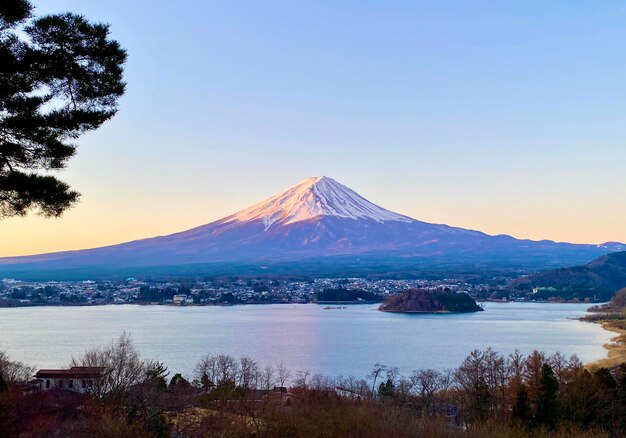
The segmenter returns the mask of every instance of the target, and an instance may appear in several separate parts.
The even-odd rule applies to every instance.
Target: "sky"
[[[258,1],[34,0],[38,14],[71,11],[111,25],[111,35],[129,51],[125,77],[128,85],[115,118],[79,139],[78,154],[59,175],[83,194],[80,202],[58,220],[32,215],[0,221],[0,257],[100,246],[180,231],[219,219],[314,175],[330,176],[383,207],[425,221],[526,238],[589,243],[626,240],[626,4],[622,1],[457,1],[377,0]]]

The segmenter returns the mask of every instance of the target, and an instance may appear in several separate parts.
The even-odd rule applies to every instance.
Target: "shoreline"
[[[91,303],[75,302],[35,303],[9,303],[3,302],[0,298],[0,309],[38,307],[79,307],[102,306],[134,305],[145,306],[173,306],[182,307],[225,306],[254,305],[289,304],[307,304],[330,305],[368,305],[382,303],[382,301],[320,301],[298,302],[285,302],[281,301],[273,302],[266,302],[262,301],[254,302],[224,303],[196,303],[182,304],[151,302],[138,301],[117,303],[113,302]],[[552,301],[511,301],[489,300],[475,301],[480,305],[483,303],[506,304],[594,304],[592,303],[556,302]],[[471,313],[473,312],[427,311],[403,312],[404,311],[388,311],[394,313]]]
[[[457,311],[439,310],[427,311],[429,310],[419,311],[410,311],[394,310],[380,309],[379,307],[378,311],[390,313],[407,314],[453,314],[468,313],[472,313],[470,312],[461,312]]]
[[[604,330],[618,334],[611,338],[608,343],[603,344],[603,347],[607,350],[607,354],[604,358],[585,364],[585,367],[590,370],[594,370],[600,368],[613,368],[618,366],[623,363],[626,363],[626,329],[617,326],[616,320],[592,321],[588,321],[582,320],[581,321],[599,324]]]

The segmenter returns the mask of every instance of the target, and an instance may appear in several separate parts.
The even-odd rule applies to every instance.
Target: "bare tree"
[[[15,383],[26,382],[32,379],[35,372],[35,367],[25,364],[19,361],[10,361],[4,365],[5,366],[0,365],[0,374],[2,375],[6,382]]]
[[[394,386],[396,386],[398,377],[399,377],[399,371],[398,367],[388,367],[386,370],[386,374],[387,380],[391,382]]]
[[[478,350],[473,350],[464,360],[455,372],[455,378],[460,387],[467,390],[475,387],[477,382],[485,379],[486,371],[485,353]]]
[[[508,365],[510,372],[510,376],[511,380],[516,382],[516,386],[517,385],[521,384],[524,371],[524,363],[525,359],[523,355],[519,350],[515,349],[515,351],[509,355],[508,360]]]
[[[485,380],[492,396],[494,405],[503,415],[508,411],[507,400],[507,393],[510,375],[510,371],[505,358],[501,355],[488,347],[484,354],[486,375]]]
[[[277,373],[278,381],[280,388],[285,387],[291,375],[291,371],[285,367],[283,363],[280,363],[276,369]]]
[[[101,399],[107,398],[112,400],[120,397],[128,388],[145,380],[146,374],[146,364],[141,358],[133,343],[129,334],[123,332],[119,338],[108,346],[96,348],[87,351],[78,359],[72,358],[70,365],[78,367],[92,367],[101,369],[98,378],[94,378],[91,393]]]
[[[336,380],[336,385],[339,389],[343,391],[343,395],[352,398],[369,398],[370,394],[370,390],[369,385],[366,380],[361,379],[357,379],[352,376],[346,377],[338,377]]]
[[[410,378],[414,389],[418,395],[424,399],[430,399],[440,387],[440,379],[441,375],[438,371],[431,369],[427,369],[425,370],[419,370],[413,372]]]
[[[248,357],[241,357],[239,361],[238,372],[238,384],[245,390],[256,387],[256,381],[259,374],[259,365],[252,359]]]
[[[372,379],[373,380],[371,393],[373,397],[376,392],[376,382],[379,376],[385,371],[387,367],[385,365],[378,363],[376,363],[372,371],[368,377]]]
[[[412,379],[401,376],[398,380],[396,384],[396,392],[398,396],[401,400],[406,400],[411,393],[413,386]]]
[[[25,382],[31,379],[35,372],[35,368],[31,366],[18,361],[11,361],[6,353],[0,350],[0,374],[6,382],[11,383]]]
[[[207,392],[216,385],[219,378],[219,375],[217,361],[217,357],[206,353],[197,364],[194,370],[194,379],[199,382],[203,389]]]
[[[542,373],[542,367],[546,362],[546,358],[544,353],[535,350],[528,356],[526,358],[524,365],[524,380],[527,386],[529,398],[532,403],[536,403],[538,395]]]
[[[333,390],[337,384],[331,377],[320,374],[316,374],[311,377],[310,382],[310,388],[318,390]]]
[[[274,368],[270,366],[266,366],[262,371],[260,380],[262,388],[266,390],[266,391],[270,391],[273,387],[275,383],[275,372]]]
[[[568,366],[569,367],[574,370],[579,370],[585,367],[584,366],[584,365],[580,359],[576,354],[572,354],[570,357],[569,361]]]
[[[359,395],[359,397],[364,398],[371,398],[373,395],[370,390],[368,383],[365,379],[360,379],[355,382],[355,390]]]
[[[454,381],[454,370],[450,369],[445,369],[440,373],[439,382],[439,392],[446,392],[450,391],[453,387]]]
[[[298,370],[296,373],[296,377],[294,383],[295,386],[301,388],[305,389],[308,387],[309,383],[310,371],[308,370]]]
[[[238,364],[236,360],[230,355],[221,354],[216,357],[216,364],[219,383],[231,382],[235,384],[238,373]]]
[[[487,382],[488,376],[488,365],[485,352],[478,350],[474,350],[468,355],[457,369],[454,375],[456,384],[458,385],[457,395],[459,404],[463,412],[465,412],[464,419],[467,425],[471,425],[474,421],[478,421],[485,418],[491,410],[492,406],[491,393],[490,388]]]
[[[584,369],[584,365],[577,355],[573,353],[570,358],[566,365],[566,369],[562,372],[565,383],[569,382],[576,378]]]
[[[556,352],[547,358],[547,363],[550,365],[560,381],[563,381],[568,365],[568,361],[565,356],[563,356],[560,352]]]

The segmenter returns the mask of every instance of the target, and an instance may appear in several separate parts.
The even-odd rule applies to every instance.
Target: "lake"
[[[236,356],[248,355],[264,365],[283,364],[293,370],[303,370],[330,375],[365,377],[376,362],[398,367],[405,375],[418,368],[456,368],[471,350],[490,348],[509,355],[516,348],[526,354],[536,349],[551,353],[558,351],[568,356],[575,353],[586,363],[607,356],[603,346],[614,334],[604,330],[598,325],[570,319],[584,314],[589,304],[508,303],[484,303],[485,311],[471,314],[398,314],[375,311],[377,305],[352,305],[340,310],[324,310],[324,306],[312,304],[249,305],[226,307],[192,307],[120,305],[81,307],[32,307],[0,309],[0,345],[12,358],[44,368],[62,367],[68,363],[72,355],[79,356],[85,349],[107,343],[125,331],[130,333],[142,355],[165,362],[171,371],[190,375],[199,358],[206,353],[226,353]]]

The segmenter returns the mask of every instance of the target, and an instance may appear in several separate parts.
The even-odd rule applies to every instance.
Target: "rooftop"
[[[88,377],[96,377],[102,375],[104,371],[104,367],[72,367],[68,369],[41,369],[36,373],[35,377],[40,378],[68,378],[75,377],[73,378]]]

